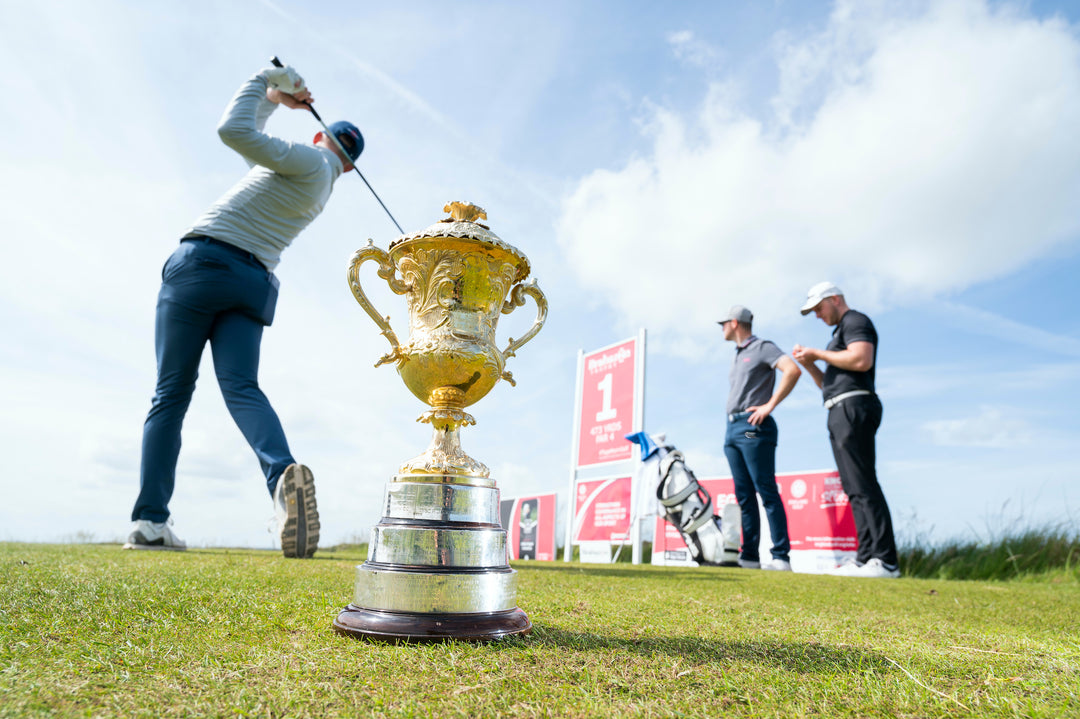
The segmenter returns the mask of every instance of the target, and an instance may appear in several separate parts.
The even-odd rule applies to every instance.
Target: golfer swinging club
[[[257,377],[263,328],[272,324],[279,286],[273,271],[283,250],[320,214],[330,196],[335,180],[352,166],[364,147],[359,130],[349,122],[336,122],[327,129],[336,136],[346,154],[322,131],[315,135],[312,147],[266,135],[262,129],[277,105],[306,110],[313,97],[292,67],[267,67],[243,84],[229,103],[217,130],[223,142],[252,165],[251,170],[194,223],[164,266],[162,286],[157,300],[155,336],[157,367],[156,391],[143,430],[140,491],[132,513],[133,527],[124,549],[187,549],[172,530],[168,504],[173,494],[182,423],[192,396],[203,349],[209,341],[216,375],[229,412],[258,458],[272,498],[284,556],[310,558],[317,548],[320,527],[311,470],[293,460],[279,419],[259,387]]]

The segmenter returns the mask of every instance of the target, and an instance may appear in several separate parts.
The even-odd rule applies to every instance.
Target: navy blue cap
[[[338,140],[351,160],[355,161],[363,151],[364,145],[364,140],[362,135],[356,126],[349,122],[345,121],[339,121],[329,125],[329,130]]]

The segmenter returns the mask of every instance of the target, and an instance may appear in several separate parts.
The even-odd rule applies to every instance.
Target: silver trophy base
[[[351,637],[391,641],[497,640],[531,631],[531,621],[516,605],[516,572],[509,565],[505,531],[499,524],[499,495],[496,487],[457,483],[458,477],[437,475],[398,475],[387,487],[383,517],[372,531],[367,561],[358,567],[353,603],[341,611],[333,624],[335,631]]]

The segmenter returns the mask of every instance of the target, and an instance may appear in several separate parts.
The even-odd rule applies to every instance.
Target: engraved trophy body
[[[532,623],[516,603],[515,571],[509,566],[505,530],[500,526],[498,490],[486,466],[467,455],[461,448],[459,428],[476,422],[464,409],[481,399],[502,379],[516,384],[504,364],[540,330],[547,316],[547,300],[534,282],[524,283],[531,269],[527,257],[478,222],[487,216],[480,207],[453,201],[443,209],[452,215],[420,232],[398,237],[386,252],[370,243],[352,256],[347,277],[354,296],[389,341],[392,349],[375,364],[394,363],[407,388],[430,408],[417,419],[433,425],[433,439],[426,452],[403,463],[387,487],[382,519],[372,531],[367,561],[358,567],[353,602],[334,620],[334,630],[351,636],[393,640],[492,639],[529,632]],[[358,277],[362,263],[377,261],[379,275],[395,294],[405,295],[410,315],[408,342],[400,344],[389,323],[368,300]],[[499,316],[525,304],[525,297],[532,297],[537,307],[537,318],[525,335],[500,350],[495,336]]]

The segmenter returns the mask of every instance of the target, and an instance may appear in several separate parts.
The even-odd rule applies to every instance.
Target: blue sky
[[[1075,453],[1080,444],[1080,322],[1075,311],[1080,263],[1080,11],[1068,2],[607,2],[388,4],[256,0],[177,3],[0,2],[3,111],[0,126],[5,235],[0,273],[0,430],[7,467],[0,539],[121,538],[136,491],[141,427],[153,389],[153,307],[162,264],[192,220],[244,172],[243,162],[218,141],[214,127],[234,89],[275,53],[305,76],[325,119],[350,118],[366,135],[363,171],[407,232],[438,221],[444,201],[462,199],[486,207],[493,231],[526,253],[552,306],[546,328],[509,363],[519,386],[500,385],[472,409],[479,423],[462,434],[466,450],[490,466],[505,496],[565,490],[569,466],[575,354],[649,331],[646,429],[666,432],[699,475],[725,475],[722,416],[731,351],[713,321],[733,303],[754,309],[757,332],[782,346],[826,344],[829,328],[796,312],[809,285],[826,278],[841,284],[851,305],[872,315],[880,334],[878,381],[885,408],[877,466],[902,536],[952,537],[1019,522],[1076,524],[1080,510]],[[398,234],[356,175],[341,178],[328,209],[283,256],[278,317],[264,340],[262,384],[283,419],[295,455],[315,469],[326,541],[364,538],[379,515],[383,487],[399,463],[427,446],[428,428],[413,421],[422,409],[389,367],[372,368],[386,344],[347,291],[346,258],[370,238],[384,247]],[[264,524],[273,513],[254,458],[226,413],[207,358],[186,426],[173,511],[178,533],[192,544],[270,545]],[[832,466],[819,394],[806,377],[777,412],[779,472]],[[305,141],[318,129],[310,117],[281,109],[268,126],[277,135]],[[370,295],[404,336],[401,298],[373,288]],[[527,310],[503,319],[500,336],[520,335],[532,318]]]

